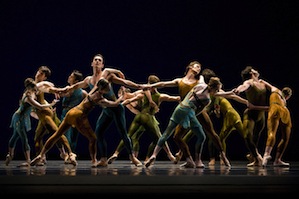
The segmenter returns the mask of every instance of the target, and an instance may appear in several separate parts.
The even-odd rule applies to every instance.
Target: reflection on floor
[[[159,195],[164,194],[169,196],[190,195],[200,196],[204,195],[219,194],[235,195],[245,197],[264,194],[273,196],[299,193],[299,162],[291,162],[291,167],[274,167],[270,162],[268,167],[246,167],[247,162],[241,161],[232,161],[230,168],[217,164],[214,166],[207,166],[203,169],[196,168],[192,169],[183,168],[178,164],[173,164],[169,161],[156,161],[150,168],[133,166],[130,161],[118,160],[103,168],[92,168],[89,160],[79,160],[77,166],[67,165],[59,160],[52,160],[48,161],[46,166],[35,166],[27,168],[17,166],[22,162],[18,160],[14,160],[6,167],[4,161],[0,162],[0,195],[35,194],[66,195],[123,195],[138,194],[145,196],[144,194],[155,194]]]

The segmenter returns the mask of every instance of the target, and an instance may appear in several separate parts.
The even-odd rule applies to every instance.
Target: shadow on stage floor
[[[145,194],[161,196],[185,196],[193,195],[197,196],[221,194],[222,195],[239,196],[243,198],[251,197],[254,195],[271,195],[275,196],[299,193],[299,162],[290,162],[291,166],[286,168],[280,167],[275,167],[270,163],[266,168],[258,167],[247,167],[245,161],[232,161],[230,168],[217,164],[214,166],[207,166],[203,169],[189,169],[183,168],[168,161],[156,161],[153,165],[148,168],[144,167],[137,167],[125,160],[117,160],[111,164],[104,168],[92,168],[89,160],[78,160],[78,166],[66,165],[60,160],[49,160],[46,166],[32,167],[28,168],[18,167],[21,162],[17,160],[11,162],[9,166],[5,166],[4,161],[0,162],[0,195],[36,195],[40,194],[44,196],[48,195],[52,196],[59,195],[76,195],[80,196],[97,195],[115,196],[138,195],[146,196]]]

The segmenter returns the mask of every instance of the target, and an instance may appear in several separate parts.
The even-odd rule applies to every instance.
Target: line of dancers
[[[180,166],[186,168],[205,168],[202,157],[204,143],[208,142],[210,158],[209,165],[215,165],[216,154],[220,156],[220,164],[227,167],[232,167],[227,154],[226,139],[233,131],[237,131],[242,137],[247,150],[248,166],[266,167],[274,154],[273,166],[284,167],[290,167],[289,163],[283,161],[282,158],[289,142],[292,127],[291,116],[287,106],[287,101],[292,95],[292,89],[288,87],[279,88],[260,78],[259,72],[251,66],[247,66],[241,71],[242,83],[231,90],[223,91],[221,80],[209,67],[203,70],[199,61],[192,61],[188,64],[184,76],[162,82],[156,75],[149,75],[147,82],[143,84],[138,84],[127,79],[121,70],[105,67],[104,56],[100,54],[95,54],[90,62],[94,73],[84,78],[81,72],[77,70],[72,71],[68,78],[68,85],[62,88],[57,87],[47,80],[52,73],[48,66],[39,67],[34,78],[27,78],[24,82],[25,89],[22,95],[18,109],[13,115],[10,126],[14,131],[8,143],[8,151],[5,162],[7,166],[14,159],[16,143],[20,140],[25,157],[25,162],[18,166],[42,166],[47,164],[47,153],[54,145],[59,149],[61,157],[65,164],[78,165],[77,156],[74,152],[77,146],[79,132],[88,139],[88,148],[91,161],[91,167],[106,167],[116,161],[122,148],[126,150],[132,163],[138,167],[143,166],[148,167],[153,166],[162,148],[174,165],[184,160]],[[160,131],[159,122],[155,116],[160,110],[161,102],[172,102],[177,104],[169,119],[166,129]],[[108,156],[106,133],[114,121],[120,136],[120,142],[112,155]],[[143,164],[138,158],[140,149],[139,140],[145,132],[150,134],[152,139],[147,151],[146,158]],[[38,119],[34,140],[35,156],[31,161],[31,148],[28,142],[27,132],[31,130],[31,117]],[[91,126],[88,118],[89,114],[96,106],[101,106],[101,112],[98,117],[95,127]],[[267,130],[266,145],[262,156],[257,147],[260,135],[265,129]],[[211,113],[222,119],[222,126],[218,135],[215,129],[211,117]],[[158,88],[177,87],[179,95],[172,95],[161,93]],[[242,118],[232,104],[231,99],[245,105]],[[125,113],[127,107],[135,117],[127,129]],[[190,140],[194,136],[196,140],[194,155],[189,151]],[[172,137],[178,149],[174,154],[167,141]],[[62,103],[62,114],[58,118],[55,107],[60,99]],[[45,98],[45,93],[52,93],[57,100],[53,100],[50,104]],[[119,84],[120,88],[116,94],[113,84]],[[277,141],[277,132],[282,133]],[[213,154],[213,146],[218,153]],[[271,151],[276,146],[275,154]]]

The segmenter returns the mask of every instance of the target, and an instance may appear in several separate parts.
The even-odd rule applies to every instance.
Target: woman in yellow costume
[[[271,159],[271,153],[276,142],[276,134],[279,128],[281,133],[280,140],[278,143],[274,160],[273,165],[277,167],[288,167],[291,165],[283,161],[282,160],[283,155],[288,145],[290,139],[292,124],[290,112],[287,107],[287,101],[292,95],[292,89],[288,87],[285,87],[281,90],[263,80],[259,80],[271,89],[271,93],[269,101],[269,109],[267,121],[267,138],[265,150],[263,157],[263,162],[262,164],[264,167],[267,166],[267,162]]]
[[[209,112],[211,111],[215,113],[218,118],[222,117],[223,118],[222,127],[219,134],[220,139],[222,143],[223,148],[226,154],[227,147],[226,146],[226,140],[230,134],[234,131],[236,131],[241,135],[244,140],[246,146],[249,151],[253,147],[248,147],[251,143],[244,131],[242,120],[240,115],[232,105],[229,100],[224,97],[223,97],[217,96],[219,97],[212,97],[212,100],[211,105],[207,109],[211,108]],[[250,105],[250,109],[261,110],[268,110],[268,106],[256,106]],[[210,152],[210,160],[209,165],[214,165],[215,163],[215,156],[214,158]],[[223,161],[221,159],[219,164],[224,165]],[[249,103],[246,99],[243,104],[248,103]],[[209,145],[211,144],[210,142]],[[210,148],[209,151],[211,150]]]
[[[56,132],[47,140],[41,151],[39,155],[34,158],[31,162],[31,166],[37,164],[53,146],[64,134],[69,128],[74,127],[89,140],[89,149],[91,160],[92,167],[97,167],[97,158],[96,160],[97,152],[97,138],[95,133],[90,125],[88,118],[88,115],[92,109],[93,110],[96,105],[99,105],[105,107],[113,107],[118,105],[122,99],[122,97],[115,101],[110,101],[103,97],[103,94],[109,92],[109,82],[105,79],[100,79],[97,84],[88,94],[82,101],[81,103],[68,111]],[[51,91],[55,92],[59,92],[59,89]]]

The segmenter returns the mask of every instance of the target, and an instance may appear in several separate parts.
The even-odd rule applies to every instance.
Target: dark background
[[[65,86],[69,75],[73,69],[78,69],[86,76],[92,74],[91,61],[94,54],[101,53],[105,56],[106,65],[123,70],[127,78],[138,83],[145,83],[148,75],[153,74],[158,75],[162,81],[184,76],[186,64],[195,59],[202,63],[202,68],[211,68],[221,77],[225,89],[230,89],[242,83],[240,72],[248,65],[254,66],[260,73],[262,78],[281,88],[289,85],[293,90],[293,95],[288,104],[293,120],[292,136],[284,157],[286,161],[299,161],[298,128],[298,111],[296,107],[298,100],[297,94],[299,50],[299,13],[299,4],[295,1],[281,0],[237,1],[165,0],[156,1],[150,0],[119,0],[79,1],[0,0],[0,54],[2,95],[0,108],[1,120],[0,159],[4,160],[7,152],[7,145],[12,132],[9,126],[12,114],[18,107],[18,102],[23,91],[23,82],[25,78],[34,76],[38,66],[47,65],[52,69],[52,75],[49,80],[59,87]],[[228,157],[232,160],[245,160],[246,149],[240,136],[235,132],[227,139]],[[162,133],[165,128],[176,103],[163,102],[160,111],[157,115]],[[109,156],[113,152],[120,138],[113,124],[106,133],[108,144]],[[79,159],[89,158],[86,138],[80,135],[77,152]],[[150,138],[145,134],[140,141],[141,145],[140,159],[144,158],[146,147]],[[96,108],[89,116],[93,127],[101,108]],[[162,88],[160,92],[171,94],[177,94],[177,88]],[[20,142],[17,146],[16,156],[23,159],[23,155]],[[259,147],[263,154],[265,142],[265,131],[262,136]],[[58,158],[58,153],[55,147],[48,153],[49,157]],[[231,102],[241,114],[245,107],[235,102]],[[127,125],[132,121],[133,115],[127,111]],[[175,153],[177,149],[171,138],[168,142]],[[218,131],[222,122],[216,119],[215,125]],[[28,133],[31,144],[34,131]],[[123,150],[121,158],[127,158],[127,153]],[[206,146],[204,160],[208,159]],[[33,131],[37,122],[33,118]],[[162,152],[158,155],[162,158],[166,154]],[[191,140],[190,145],[192,151],[194,146]],[[32,155],[35,149],[32,144]],[[60,103],[56,108],[60,111]]]

